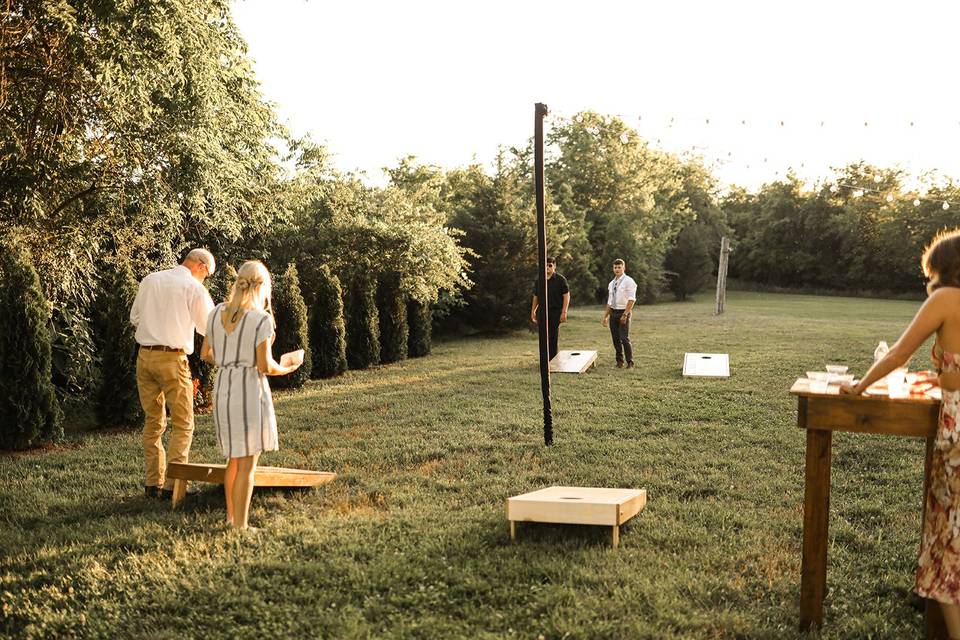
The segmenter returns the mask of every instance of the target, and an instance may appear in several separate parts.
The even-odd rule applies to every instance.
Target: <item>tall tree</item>
[[[48,329],[48,309],[29,252],[16,237],[0,238],[0,307],[4,311],[0,316],[0,379],[6,387],[0,398],[0,444],[2,449],[19,449],[54,440],[62,434],[62,413],[51,382],[51,339]]]

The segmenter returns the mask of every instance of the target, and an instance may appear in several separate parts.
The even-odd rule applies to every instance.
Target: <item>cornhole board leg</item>
[[[337,477],[336,473],[267,466],[258,466],[255,471],[254,480],[254,487],[312,487],[331,482]],[[174,479],[172,503],[174,507],[185,496],[187,481],[196,481],[223,484],[224,480],[226,464],[169,463],[166,477]]]
[[[177,505],[186,495],[187,481],[182,479],[175,479],[174,482],[172,494],[172,507],[176,507]]]

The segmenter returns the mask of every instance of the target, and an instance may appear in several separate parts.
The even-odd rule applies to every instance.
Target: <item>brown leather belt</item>
[[[180,348],[174,348],[162,345],[140,345],[141,349],[161,351],[167,352],[180,353],[184,353],[184,349]]]

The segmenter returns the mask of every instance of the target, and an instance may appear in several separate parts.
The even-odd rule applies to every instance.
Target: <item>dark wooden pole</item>
[[[548,287],[546,273],[546,245],[544,179],[544,148],[543,121],[548,112],[547,105],[540,103],[535,104],[535,134],[534,138],[535,164],[534,168],[537,216],[538,266],[542,287],[538,292],[540,314],[538,324],[541,386],[543,399],[544,443],[549,446],[553,441],[553,429],[549,364],[548,337],[549,326],[548,321]]]

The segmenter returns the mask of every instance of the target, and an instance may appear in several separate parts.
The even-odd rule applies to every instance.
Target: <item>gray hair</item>
[[[207,267],[208,273],[209,275],[213,275],[216,265],[214,257],[211,252],[206,249],[200,248],[195,248],[188,253],[184,260],[189,260],[202,263]]]

